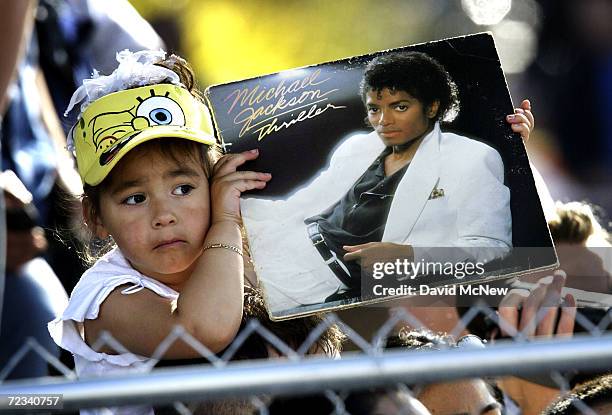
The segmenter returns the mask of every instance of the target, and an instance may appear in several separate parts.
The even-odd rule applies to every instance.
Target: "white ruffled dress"
[[[165,298],[176,300],[179,293],[156,280],[140,273],[131,266],[117,247],[113,250],[102,257],[89,269],[84,273],[72,292],[68,305],[61,316],[48,323],[48,329],[51,336],[58,346],[71,352],[74,356],[76,373],[79,378],[96,377],[112,374],[142,372],[148,370],[147,362],[150,358],[129,353],[111,355],[94,351],[85,343],[83,335],[83,322],[87,319],[97,319],[100,306],[106,298],[117,286],[128,285],[121,293],[127,295],[144,289],[148,289]],[[87,410],[82,410],[80,414],[153,414],[152,408],[147,406],[128,407]]]

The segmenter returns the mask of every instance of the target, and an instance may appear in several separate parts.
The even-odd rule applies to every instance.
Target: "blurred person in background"
[[[555,209],[555,217],[548,222],[560,262],[560,266],[567,274],[566,286],[572,288],[599,293],[612,294],[611,251],[610,236],[608,232],[599,222],[589,204],[581,202],[558,203]]]
[[[611,298],[609,289],[610,279],[609,264],[604,260],[609,259],[608,233],[598,222],[590,206],[580,202],[552,204],[552,211],[547,214],[550,230],[555,243],[561,267],[554,275],[543,277],[549,272],[541,272],[520,277],[509,285],[512,289],[502,301],[498,309],[499,315],[506,324],[497,324],[480,314],[467,325],[467,330],[489,339],[515,336],[517,329],[530,337],[567,337],[576,332],[587,332],[589,327],[576,324],[575,318],[577,311],[593,324],[598,326],[609,314]],[[519,403],[525,414],[537,414],[553,400],[559,396],[560,386],[545,374],[540,376],[523,378],[508,377],[501,380],[499,385]],[[453,327],[463,323],[453,317],[443,322],[422,318],[435,327],[442,325]],[[582,372],[568,375],[568,380],[571,384],[594,374]],[[535,318],[543,309],[547,310],[542,319],[536,325]],[[460,310],[463,315],[467,310]]]
[[[531,289],[513,289],[501,300],[497,313],[500,319],[495,322],[490,322],[487,329],[482,331],[472,324],[468,326],[470,330],[479,333],[494,342],[504,338],[512,339],[520,332],[528,338],[546,338],[555,339],[571,337],[574,332],[577,308],[575,299],[571,293],[564,294],[563,290],[566,279],[565,274],[561,271],[556,271],[554,275],[542,278]],[[537,414],[551,402],[559,396],[560,386],[546,373],[540,373],[536,375],[515,377],[504,377],[498,382],[502,390],[517,402],[524,414]]]
[[[475,378],[471,379],[464,379],[448,382],[441,382],[426,384],[410,385],[410,389],[415,393],[415,397],[433,414],[499,415],[504,414],[506,404],[504,395],[495,382],[490,379]],[[484,348],[484,342],[478,337],[474,335],[465,336],[456,340],[452,336],[442,333],[436,333],[425,329],[419,330],[414,330],[410,328],[402,328],[397,335],[387,340],[387,348],[404,348],[415,351],[434,350],[440,350],[452,348],[465,349]]]
[[[390,385],[389,387],[373,388],[336,394],[343,400],[345,411],[352,415],[430,415],[429,411],[403,387]],[[299,397],[277,398],[269,405],[269,415],[276,415],[290,414],[295,415],[328,415],[337,413],[335,403],[324,394],[318,394]]]
[[[382,388],[351,392],[344,400],[346,410],[352,415],[393,415],[397,414],[412,415],[426,415],[430,414],[426,407],[418,400],[410,395],[404,388],[396,387],[390,387],[386,388]]]
[[[39,258],[48,246],[42,229],[36,224],[37,212],[32,202],[32,195],[15,174],[4,165],[4,160],[0,160],[0,188],[2,201],[0,214],[5,215],[6,226],[0,241],[3,268],[0,272],[1,315],[0,326],[0,380],[45,376],[49,373],[45,359],[27,354],[19,360],[11,361],[17,351],[24,347],[27,339],[32,339],[54,356],[59,356],[59,351],[45,332],[46,322],[66,304],[67,296],[53,272],[45,261]],[[4,3],[0,24],[5,30],[0,44],[4,53],[0,74],[0,126],[3,132],[7,125],[5,111],[11,98],[10,87],[19,71],[18,64],[23,58],[24,47],[29,41],[33,23],[32,13],[36,5],[35,1],[14,0]],[[0,139],[0,149],[4,152],[6,141]]]
[[[0,188],[3,192],[5,200],[7,225],[6,230],[6,268],[0,330],[0,381],[14,379],[45,376],[49,374],[46,360],[31,353],[25,355],[17,362],[11,362],[12,357],[26,344],[27,339],[33,339],[53,356],[59,357],[60,351],[47,333],[46,323],[60,313],[67,304],[67,295],[61,284],[45,260],[41,258],[47,247],[47,240],[41,227],[36,224],[37,213],[32,201],[32,196],[12,171],[5,171],[0,174]]]
[[[566,279],[565,273],[558,271],[554,275],[541,278],[529,286],[510,290],[500,303],[498,309],[499,321],[493,321],[481,315],[474,319],[462,330],[463,324],[458,315],[453,313],[454,307],[434,307],[434,315],[427,318],[431,307],[410,307],[409,312],[417,316],[425,326],[438,331],[441,326],[455,333],[474,333],[483,338],[495,341],[501,338],[512,338],[520,331],[529,338],[541,337],[560,338],[572,336],[575,329],[576,301],[572,294],[563,292]],[[507,377],[500,379],[498,383],[502,390],[520,407],[524,414],[537,414],[559,395],[560,391],[559,387],[546,373],[539,376],[521,377]],[[462,309],[459,314],[463,314],[468,310]],[[539,314],[540,320],[535,319]]]
[[[577,312],[593,324],[599,326],[610,312],[611,297],[610,254],[609,234],[599,223],[590,205],[580,202],[561,203],[557,202],[548,222],[560,263],[560,269],[551,277],[541,278],[543,273],[519,277],[511,286],[514,287],[500,304],[499,314],[510,326],[522,331],[530,337],[539,336],[550,337],[554,336],[567,337],[576,332],[584,332],[589,330],[588,326],[576,324],[575,317]],[[503,388],[518,401],[526,414],[537,414],[560,395],[560,386],[548,376],[544,374],[534,378],[504,378],[501,383]],[[566,375],[570,385],[593,376],[592,372],[579,372]],[[494,337],[514,335],[501,326],[489,334]],[[546,308],[547,312],[538,324],[532,321],[542,308]],[[577,303],[582,306],[577,310]]]

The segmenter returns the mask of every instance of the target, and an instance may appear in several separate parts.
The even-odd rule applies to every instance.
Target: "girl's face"
[[[114,168],[109,178],[110,182],[101,193],[97,229],[98,236],[104,238],[110,234],[126,258],[136,270],[178,290],[191,274],[201,253],[210,222],[210,208],[209,183],[201,166],[194,160],[187,157],[179,163],[155,150],[141,146],[130,151]]]
[[[387,88],[380,90],[371,90],[366,93],[366,106],[369,122],[386,146],[392,146],[405,144],[424,135],[431,127],[438,108],[438,102],[434,103],[430,108],[424,108],[422,103],[407,92],[402,90],[392,91]]]

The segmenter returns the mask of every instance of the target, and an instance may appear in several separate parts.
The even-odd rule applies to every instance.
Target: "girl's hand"
[[[513,131],[519,133],[526,144],[529,139],[530,133],[534,130],[535,122],[534,117],[531,111],[531,105],[529,100],[525,99],[522,102],[519,108],[515,108],[514,113],[506,116],[506,121],[510,124]]]
[[[229,220],[240,224],[240,208],[239,199],[242,192],[254,189],[263,189],[271,178],[270,173],[261,173],[250,171],[237,171],[236,169],[247,161],[257,159],[259,152],[255,149],[240,153],[224,155],[215,165],[213,171],[213,176],[210,189],[211,195],[212,215],[212,224]]]

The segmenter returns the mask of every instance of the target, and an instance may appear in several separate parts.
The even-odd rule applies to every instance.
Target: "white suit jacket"
[[[382,241],[413,245],[415,253],[415,260],[458,261],[468,260],[486,263],[507,253],[512,245],[512,225],[510,207],[510,191],[504,184],[504,165],[498,152],[486,144],[452,133],[442,133],[437,122],[434,129],[424,138],[396,190],[387,219]],[[342,142],[333,153],[329,167],[308,184],[284,200],[268,200],[249,198],[241,201],[242,212],[256,269],[265,271],[267,261],[271,266],[275,261],[271,258],[283,249],[281,241],[297,227],[304,228],[304,219],[320,213],[340,200],[385,148],[376,132],[351,136]],[[428,249],[434,247],[452,247],[452,250]],[[300,255],[296,252],[287,255]]]

